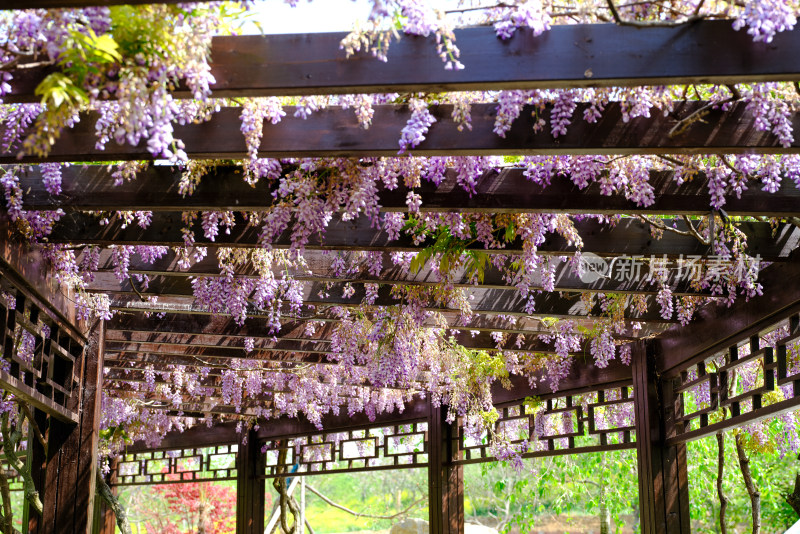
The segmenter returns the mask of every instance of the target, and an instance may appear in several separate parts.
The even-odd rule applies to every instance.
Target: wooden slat
[[[387,64],[362,53],[347,60],[338,45],[346,33],[214,37],[211,49],[211,74],[215,77],[214,96],[222,97],[346,93],[419,92],[536,88],[720,83],[797,80],[798,68],[794,51],[800,48],[800,30],[777,33],[771,44],[755,43],[745,31],[734,31],[730,20],[697,22],[673,28],[634,28],[603,24],[559,25],[535,38],[531,31],[519,31],[509,40],[498,40],[493,29],[487,27],[456,30],[455,35],[465,69],[447,71],[437,53],[434,39],[405,35],[390,46]],[[149,3],[144,0],[4,0],[3,9]],[[28,69],[15,71],[15,83],[9,100],[35,101],[34,90],[47,71]]]
[[[728,111],[712,110],[700,121],[695,122],[684,134],[671,137],[670,132],[680,118],[687,117],[707,103],[692,101],[675,103],[673,112],[666,116],[658,112],[624,122],[619,103],[609,103],[598,122],[590,123],[581,120],[586,104],[577,105],[575,118],[566,135],[553,138],[549,126],[535,134],[533,128],[539,117],[550,118],[550,108],[538,114],[529,106],[523,109],[504,139],[493,132],[496,114],[496,104],[476,104],[471,107],[472,130],[458,131],[458,125],[450,119],[453,110],[451,105],[432,106],[431,111],[438,121],[431,128],[423,142],[411,152],[419,156],[450,155],[591,154],[627,155],[632,154],[763,153],[799,153],[800,137],[784,149],[775,136],[756,129],[757,116],[741,102],[732,105]],[[360,157],[397,155],[399,137],[410,116],[407,106],[375,106],[372,127],[366,131],[361,127],[352,111],[335,108],[318,111],[305,120],[293,117],[294,108],[284,108],[288,116],[276,125],[265,124],[259,153],[261,157],[289,158],[294,157],[338,156]],[[175,126],[174,136],[184,141],[189,158],[214,159],[242,159],[248,156],[244,137],[240,132],[240,108],[223,108],[206,123]],[[72,129],[63,133],[52,149],[46,161],[96,161],[152,159],[143,141],[138,147],[109,143],[104,150],[97,149],[95,125],[97,113],[89,113]],[[15,152],[0,154],[0,163],[20,163]],[[794,129],[800,131],[800,113],[790,119]],[[33,163],[44,159],[27,155],[21,161]]]
[[[182,171],[166,166],[151,166],[137,175],[136,179],[115,186],[109,166],[73,166],[62,169],[62,193],[53,196],[45,189],[41,170],[38,166],[28,167],[20,177],[20,185],[24,193],[23,208],[32,210],[137,211],[223,210],[242,211],[260,211],[272,206],[274,185],[262,180],[253,187],[244,181],[241,167],[223,167],[213,170],[201,180],[191,195],[185,196],[178,191]],[[671,172],[652,171],[650,182],[654,189],[654,203],[646,207],[638,206],[620,194],[602,195],[599,184],[594,183],[582,191],[565,176],[554,177],[550,185],[543,187],[526,179],[523,168],[507,168],[499,171],[489,170],[476,180],[476,192],[472,195],[456,183],[456,172],[449,170],[444,181],[438,186],[426,181],[417,190],[422,199],[421,212],[433,212],[457,209],[462,213],[477,212],[497,213],[516,212],[626,214],[671,214],[702,215],[709,213],[711,202],[705,177],[700,175],[678,186]],[[740,195],[728,195],[724,209],[729,215],[783,217],[800,215],[800,191],[788,177],[783,179],[777,193],[767,193],[755,184]],[[406,196],[408,189],[402,185],[392,191],[380,185],[378,202],[383,212],[407,211]]]
[[[693,237],[666,232],[661,239],[654,239],[647,224],[635,219],[625,218],[612,227],[592,219],[575,222],[575,227],[583,241],[582,251],[605,256],[666,256],[676,258],[680,256],[703,255],[710,253],[710,247],[701,243]],[[148,245],[183,246],[181,213],[163,212],[153,214],[152,222],[146,230],[132,224],[123,229],[119,220],[113,219],[108,225],[101,225],[98,218],[81,213],[66,214],[55,226],[48,239],[54,243],[109,245]],[[344,221],[334,215],[323,236],[312,234],[306,246],[306,250],[341,250],[418,251],[432,243],[427,242],[417,245],[405,235],[391,242],[383,231],[373,228],[368,218],[360,217],[353,221]],[[782,261],[800,243],[800,228],[784,223],[774,230],[769,223],[740,223],[738,226],[748,238],[747,253],[753,256],[759,255],[763,261]],[[258,236],[260,228],[245,225],[243,220],[237,217],[237,224],[228,235],[221,231],[214,243],[205,238],[199,220],[192,227],[198,245],[213,247],[220,246],[255,247],[259,244]],[[550,234],[538,250],[544,254],[569,255],[577,249],[560,236]],[[485,250],[490,254],[521,253],[523,243],[517,239],[504,249]],[[289,248],[291,244],[291,231],[286,231],[270,244],[275,248]],[[475,243],[469,247],[483,251],[483,244]],[[679,230],[687,228],[682,220],[675,223]]]

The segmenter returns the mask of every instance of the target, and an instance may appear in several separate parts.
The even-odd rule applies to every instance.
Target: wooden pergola
[[[545,414],[574,412],[577,432],[541,437],[550,447],[523,454],[527,457],[635,448],[638,459],[641,526],[645,533],[690,532],[686,442],[800,408],[800,376],[787,376],[787,347],[800,337],[800,226],[756,221],[738,225],[748,238],[748,253],[770,263],[759,275],[764,294],[732,305],[705,305],[687,327],[660,316],[652,297],[657,290],[647,281],[605,278],[587,284],[565,267],[557,271],[555,292],[536,296],[536,315],[589,321],[603,312],[577,305],[583,292],[602,292],[649,296],[649,307],[641,313],[625,312],[644,327],[621,334],[634,346],[630,367],[617,360],[600,369],[582,351],[558,390],[514,376],[512,389],[495,388],[492,395],[503,422],[530,419],[524,399],[535,395],[546,402]],[[306,319],[285,320],[275,336],[254,313],[243,324],[192,305],[191,276],[219,274],[213,256],[181,271],[172,251],[151,265],[132,259],[129,273],[150,275],[146,291],[113,277],[109,251],[104,250],[90,291],[109,294],[117,316],[92,326],[77,320],[71,298],[49,275],[38,250],[17,238],[3,218],[0,284],[17,299],[13,310],[0,305],[6,333],[0,338],[6,358],[12,359],[13,329],[18,325],[36,337],[36,357],[31,365],[14,359],[8,372],[0,370],[0,387],[30,402],[49,443],[47,449],[32,440],[30,459],[36,484],[43,496],[44,516],[29,515],[27,532],[88,532],[92,529],[101,390],[126,390],[125,381],[141,381],[144,366],[194,365],[199,359],[211,366],[210,383],[215,381],[214,363],[244,357],[275,362],[326,362],[336,318],[321,312],[314,335],[305,334]],[[781,33],[768,46],[732,29],[729,21],[702,21],[680,27],[642,29],[609,25],[561,25],[536,38],[520,32],[508,43],[493,39],[489,28],[456,31],[466,70],[448,72],[427,40],[408,37],[392,45],[388,65],[366,57],[344,58],[338,47],[342,34],[214,38],[212,50],[215,96],[259,96],[653,85],[800,80],[800,30]],[[237,533],[263,534],[265,480],[287,474],[270,456],[288,438],[324,450],[321,459],[294,458],[300,474],[423,467],[428,469],[431,533],[463,533],[463,465],[493,460],[486,445],[470,443],[459,423],[448,424],[444,411],[419,398],[399,414],[323,416],[323,431],[303,420],[282,418],[249,430],[245,446],[234,422],[169,434],[155,450],[137,442],[113,466],[111,485],[165,483],[195,480],[237,480]],[[167,166],[151,166],[135,180],[114,187],[105,166],[72,166],[65,169],[61,195],[51,195],[41,186],[41,169],[33,165],[21,177],[25,210],[66,210],[47,240],[68,245],[182,245],[182,210],[265,210],[270,186],[262,181],[254,189],[242,181],[239,167],[219,168],[185,198],[177,191],[180,173]],[[531,114],[523,112],[504,139],[493,133],[495,105],[473,105],[471,131],[459,132],[451,121],[440,120],[414,155],[799,153],[800,141],[784,149],[771,134],[755,130],[753,116],[742,103],[710,113],[680,136],[667,135],[677,121],[706,103],[677,102],[671,114],[623,121],[619,106],[609,104],[596,124],[577,123],[561,138],[531,131]],[[473,195],[453,186],[454,178],[421,187],[422,211],[707,215],[711,210],[704,176],[677,186],[669,173],[654,172],[655,204],[643,208],[620,196],[603,196],[596,184],[582,190],[563,177],[544,188],[528,182],[519,168],[483,174]],[[324,236],[312,236],[305,253],[312,274],[303,274],[306,304],[349,306],[363,301],[366,283],[381,283],[376,306],[396,305],[391,286],[434,284],[429,267],[412,274],[387,266],[377,275],[363,268],[344,277],[335,275],[330,253],[419,251],[428,245],[402,237],[393,241],[363,218],[331,221]],[[289,118],[264,130],[261,157],[395,156],[398,136],[410,113],[403,106],[376,105],[372,128],[365,132],[350,113],[337,109],[320,110],[306,120]],[[547,330],[525,311],[525,301],[499,271],[489,266],[481,284],[457,281],[473,298],[474,318],[455,339],[469,348],[497,348],[490,332],[530,334],[521,348],[506,342],[505,349],[547,353],[553,349],[535,336]],[[602,257],[686,258],[712,255],[712,247],[687,234],[667,233],[657,239],[644,221],[624,217],[613,229],[589,219],[576,223],[584,250]],[[222,109],[208,123],[175,127],[191,158],[242,159],[247,150],[239,129],[239,110]],[[93,119],[89,115],[59,139],[46,160],[23,157],[22,163],[151,159],[145,148],[109,144],[103,152],[95,148]],[[786,178],[774,195],[753,187],[724,205],[728,216],[792,218],[800,215],[800,191]],[[763,360],[763,387],[736,398],[727,398],[727,378],[739,364]],[[258,229],[243,222],[211,242],[196,232],[198,246],[258,247]],[[600,429],[594,418],[595,408],[622,403],[634,405],[635,425]],[[152,224],[145,230],[114,217],[105,225],[87,211],[153,211]],[[46,71],[28,68],[5,101],[29,102]],[[218,392],[201,403],[179,407],[183,414],[235,414]],[[712,406],[685,414],[683,392],[708,382]],[[383,211],[405,211],[407,189],[378,191]],[[86,5],[88,1],[10,0],[6,8]],[[576,247],[554,236],[540,247],[541,253],[568,257]],[[788,383],[794,384],[794,396],[773,404],[762,403],[762,395]],[[760,345],[760,335],[788,324],[790,334],[773,348]],[[375,443],[367,455],[348,457],[341,443],[361,440]],[[212,469],[208,454],[236,455],[235,469]],[[676,295],[708,296],[708,292],[681,281],[672,288]],[[106,512],[93,518],[100,532],[113,532],[113,517]],[[338,290],[320,298],[320,289],[345,283],[356,289],[350,297]],[[724,351],[729,363],[712,373],[704,363]],[[712,424],[707,415],[722,406],[730,407],[732,417]],[[255,338],[259,347],[247,356],[240,345],[243,337]],[[391,440],[403,435],[421,446],[407,451]],[[196,470],[181,471],[177,459],[200,458]],[[596,394],[586,411],[573,397],[589,392]],[[271,243],[276,248],[291,247],[288,234]],[[147,296],[159,296],[159,308],[141,304]],[[434,116],[450,116],[449,106],[434,107]],[[20,163],[11,153],[0,155],[0,163]],[[498,253],[519,253],[522,245],[513,243]],[[736,359],[743,343],[752,348],[745,359]],[[441,308],[443,315],[455,321],[457,310]],[[145,316],[152,311],[166,312],[161,318]],[[149,471],[152,462],[168,470]],[[243,267],[236,276],[255,275]],[[800,114],[792,122],[800,132]]]

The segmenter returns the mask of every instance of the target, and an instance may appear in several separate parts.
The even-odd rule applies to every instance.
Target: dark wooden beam
[[[673,402],[671,381],[661,383],[656,370],[656,362],[652,343],[642,341],[634,345],[632,360],[637,455],[639,479],[639,504],[642,532],[646,534],[681,534],[690,532],[688,477],[685,444],[667,445],[666,440],[675,434],[674,410],[669,409]]]
[[[529,396],[537,396],[544,399],[594,390],[599,386],[614,387],[631,384],[631,367],[623,364],[617,359],[610,361],[606,367],[597,367],[588,356],[575,357],[570,374],[560,382],[558,391],[553,391],[548,380],[542,380],[540,375],[532,382],[526,377],[514,375],[510,376],[511,388],[507,389],[495,381],[492,387],[492,396],[495,404],[516,402]],[[214,424],[211,428],[198,424],[183,432],[170,432],[155,449],[140,441],[125,449],[130,453],[150,450],[159,450],[186,447],[202,447],[240,442],[242,436],[236,432],[236,422]],[[379,413],[372,420],[363,412],[350,415],[343,410],[336,415],[329,413],[324,415],[321,422],[324,432],[335,432],[350,429],[403,423],[427,418],[430,413],[430,406],[427,400],[415,400],[406,404],[402,413]],[[258,432],[259,440],[300,436],[318,433],[318,429],[307,421],[282,417],[260,425]]]
[[[535,113],[532,107],[526,107],[503,139],[493,132],[497,112],[495,104],[476,104],[471,107],[472,130],[459,131],[457,124],[450,119],[453,110],[451,105],[432,106],[431,111],[437,119],[421,144],[411,152],[420,156],[449,155],[596,154],[624,155],[635,154],[759,153],[799,153],[800,139],[796,139],[789,147],[782,147],[774,135],[756,130],[757,117],[744,102],[733,104],[728,111],[710,110],[703,121],[696,121],[683,135],[669,136],[678,121],[705,106],[705,101],[675,102],[673,111],[666,116],[659,112],[625,121],[619,103],[609,103],[598,122],[588,123],[581,119],[586,104],[577,105],[575,120],[565,135],[553,138],[548,125],[536,134],[533,129],[538,117],[550,118],[550,109]],[[306,119],[292,117],[294,109],[286,108],[287,117],[277,124],[264,126],[259,156],[279,158],[330,156],[364,157],[397,155],[399,134],[411,116],[405,106],[375,106],[372,127],[366,131],[361,127],[352,110],[332,108],[316,112]],[[71,129],[63,133],[46,158],[26,156],[19,160],[16,151],[0,154],[0,163],[51,161],[99,161],[152,159],[144,142],[135,147],[110,143],[101,151],[96,146],[96,113],[88,113]],[[223,108],[206,123],[175,126],[174,136],[184,141],[188,157],[204,159],[242,159],[248,156],[244,137],[240,132],[240,108]],[[800,131],[800,112],[791,118],[792,127]]]
[[[397,424],[425,419],[428,414],[428,402],[416,400],[406,404],[404,412],[385,412],[376,414],[372,421],[362,412],[350,415],[345,409],[336,414],[328,413],[322,416],[321,422],[324,432],[334,432],[363,427]],[[156,449],[160,450],[185,447],[202,447],[240,442],[242,437],[237,431],[235,422],[215,424],[210,428],[203,424],[192,427],[183,432],[172,431],[167,434]],[[257,434],[259,440],[301,436],[318,433],[319,429],[305,419],[301,420],[282,417],[260,425]],[[139,452],[153,449],[140,440],[126,448],[127,453]]]
[[[278,261],[272,270],[278,279],[287,274],[296,280],[311,282],[338,283],[376,283],[392,285],[434,286],[440,283],[441,277],[432,265],[427,265],[416,272],[409,271],[400,266],[393,265],[387,254],[382,254],[382,268],[378,275],[371,274],[365,260],[356,258],[359,253],[345,252],[332,254],[326,251],[308,250],[302,256],[309,270],[282,267]],[[646,276],[630,279],[621,275],[619,268],[613,276],[604,277],[592,282],[583,282],[570,265],[561,263],[556,267],[555,290],[567,292],[586,292],[654,294],[659,290]],[[163,257],[150,264],[144,262],[138,254],[131,255],[128,272],[132,274],[147,275],[150,282],[165,283],[165,277],[177,277],[220,276],[219,260],[214,256],[207,256],[184,270],[180,270],[176,253],[171,248]],[[503,270],[487,263],[481,282],[472,280],[464,268],[454,272],[451,281],[453,287],[517,290]],[[689,279],[677,279],[677,265],[672,262],[669,266],[674,275],[667,280],[674,295],[708,296],[710,291],[694,287]],[[100,253],[100,267],[95,276],[96,283],[120,286],[118,280],[108,275],[115,270],[111,249],[102,249]],[[235,277],[259,278],[251,262],[235,267]],[[354,267],[346,273],[339,273],[332,263],[343,256],[347,265]],[[541,277],[535,277],[529,289],[543,290]],[[646,275],[649,267],[642,265],[642,273]]]
[[[200,366],[215,368],[221,368],[228,365],[232,357],[215,354],[201,354],[195,355],[176,353],[165,353],[161,352],[143,353],[127,352],[125,353],[108,353],[106,368],[112,368],[124,366],[128,368],[132,365],[140,369],[147,365],[153,365],[155,369],[161,369],[171,365]],[[329,362],[326,354],[314,353],[283,352],[285,353],[270,353],[265,356],[253,356],[254,359],[280,363],[325,364]]]
[[[710,254],[710,248],[693,237],[667,232],[659,239],[654,238],[648,225],[637,219],[624,218],[612,227],[590,219],[575,221],[575,227],[583,241],[582,251],[604,256],[667,256],[672,258]],[[153,213],[152,223],[146,230],[132,224],[122,229],[123,223],[114,217],[107,225],[101,225],[98,218],[82,213],[66,214],[56,225],[48,238],[50,242],[67,244],[184,246],[181,214],[174,212]],[[418,245],[405,235],[391,242],[383,231],[373,228],[368,218],[360,217],[353,221],[344,221],[335,216],[326,229],[324,236],[311,235],[305,250],[418,251],[432,244],[429,240]],[[765,261],[782,261],[800,243],[800,229],[793,225],[781,224],[774,230],[769,223],[740,223],[738,226],[748,238],[747,253],[753,256],[759,255]],[[199,221],[192,226],[198,245],[212,247],[221,246],[258,247],[260,228],[246,225],[245,221],[237,215],[237,224],[228,235],[221,231],[214,242],[205,238]],[[550,234],[538,250],[544,254],[571,255],[577,248],[558,235]],[[503,249],[486,249],[489,254],[513,254],[522,252],[522,241],[516,240]],[[274,248],[287,248],[291,247],[290,230],[271,242]],[[686,230],[684,221],[676,221],[676,228]],[[475,243],[470,248],[484,250],[483,244]]]
[[[258,211],[272,206],[274,185],[262,180],[254,187],[246,183],[240,167],[221,167],[213,170],[201,180],[191,195],[185,196],[178,191],[182,171],[168,166],[150,166],[133,180],[115,186],[109,166],[93,165],[89,166],[73,166],[62,169],[62,193],[53,196],[45,188],[39,166],[26,167],[20,177],[25,209],[34,210],[133,211],[138,210],[155,211],[208,210]],[[654,189],[654,203],[646,207],[638,206],[620,194],[603,195],[597,182],[582,190],[566,176],[555,176],[549,186],[543,187],[525,178],[523,167],[487,171],[477,180],[476,193],[472,195],[456,183],[457,176],[454,170],[447,171],[446,179],[438,186],[426,181],[417,190],[422,198],[421,212],[435,212],[456,209],[462,212],[485,212],[492,213],[519,212],[627,214],[672,214],[701,215],[709,213],[711,202],[706,178],[700,174],[678,186],[671,171],[651,171],[651,183]],[[725,210],[729,215],[779,217],[800,215],[800,190],[787,176],[776,193],[768,193],[755,185],[743,192],[741,196],[731,195],[726,199]],[[402,185],[395,190],[379,187],[379,203],[383,212],[407,211],[406,196],[408,189]]]
[[[217,335],[173,334],[116,331],[108,330],[106,352],[110,354],[120,350],[132,350],[135,346],[137,352],[147,352],[148,347],[157,346],[157,350],[168,350],[172,348],[190,346],[198,349],[211,349],[224,348],[238,351],[237,357],[245,356],[242,337]],[[478,349],[492,349],[498,347],[513,351],[550,351],[549,347],[536,339],[537,331],[534,331],[518,344],[516,334],[507,334],[504,342],[498,344],[488,332],[469,332],[465,330],[459,330],[451,336],[459,344],[466,347]],[[328,331],[323,334],[315,332],[312,336],[297,338],[254,338],[256,352],[260,349],[297,351],[324,352],[330,349],[331,336],[332,332]],[[550,333],[545,328],[537,333]],[[619,337],[623,339],[628,339],[624,336]]]
[[[685,327],[672,328],[661,334],[656,342],[656,354],[658,370],[663,376],[675,377],[682,370],[718,352],[725,350],[735,342],[764,330],[800,311],[800,259],[795,257],[792,261],[767,267],[759,278],[763,287],[763,294],[748,300],[740,297],[729,307],[723,304],[705,306],[699,309],[694,320]]]
[[[465,290],[472,312],[476,314],[497,314],[527,316],[568,317],[589,315],[599,317],[604,314],[599,303],[595,298],[591,306],[586,306],[580,294],[541,293],[524,298],[519,292],[494,289],[475,288]],[[114,297],[111,304],[113,309],[144,310],[171,310],[176,305],[192,309],[195,305],[191,286],[186,279],[174,278],[170,282],[182,282],[188,287],[181,288],[178,283],[174,283],[167,287],[152,287],[142,295],[158,295],[158,302],[152,307],[147,303],[142,303],[139,296],[127,287],[130,282],[124,282],[121,289],[94,286],[91,291],[104,293]],[[363,285],[354,285],[354,294],[346,298],[337,287],[328,290],[323,284],[311,283],[302,288],[304,304],[316,306],[357,306],[364,302],[366,291]],[[648,308],[642,313],[627,308],[623,313],[626,319],[655,323],[674,322],[670,319],[662,318],[660,308],[653,298],[648,297]],[[378,295],[374,302],[374,306],[397,306],[405,302],[403,298],[392,296],[390,286],[383,286],[378,289]],[[435,311],[460,311],[446,304],[429,300],[425,309]],[[265,312],[252,307],[248,314],[265,315]],[[534,300],[533,311],[527,311],[529,298]],[[199,305],[195,307],[200,311],[204,308]]]
[[[118,312],[108,324],[109,331],[118,331],[124,333],[144,333],[162,336],[153,339],[166,339],[173,335],[185,335],[189,336],[204,335],[224,336],[241,338],[250,337],[257,339],[296,339],[309,336],[305,333],[308,321],[317,321],[315,337],[329,338],[339,321],[323,316],[316,319],[300,320],[284,320],[278,332],[273,332],[260,318],[248,318],[241,327],[231,317],[208,314],[194,314],[166,313],[161,319],[155,316],[147,317],[139,313],[129,313]],[[519,334],[532,335],[552,332],[539,319],[530,317],[517,317],[513,320],[507,317],[491,316],[478,316],[465,323],[460,322],[457,314],[447,312],[442,314],[452,328],[469,332],[476,332],[476,336],[486,335],[487,332],[499,332],[509,335]],[[642,327],[641,335],[648,336],[662,332],[668,325],[661,325],[645,323]],[[591,327],[594,320],[577,317],[574,320],[577,326]],[[620,336],[633,339],[639,337],[638,332],[631,331],[630,327]]]
[[[800,47],[800,31],[779,32],[770,43],[755,43],[745,31],[734,31],[729,20],[696,22],[672,28],[634,28],[603,24],[557,25],[536,38],[530,31],[519,31],[509,40],[498,40],[492,27],[455,30],[456,42],[466,69],[446,71],[436,51],[434,39],[407,35],[390,45],[387,64],[362,53],[348,59],[338,45],[347,33],[214,37],[211,48],[211,73],[217,80],[212,88],[216,97],[271,96],[308,94],[414,92],[646,85],[749,83],[761,81],[795,81],[799,74],[794,51]],[[34,94],[35,88],[48,72],[40,69],[20,69],[15,71],[11,94],[4,97],[8,101],[38,101]],[[6,0],[3,9],[149,3],[144,0],[38,0],[26,3],[22,0]],[[178,91],[179,96],[189,96],[187,91]]]

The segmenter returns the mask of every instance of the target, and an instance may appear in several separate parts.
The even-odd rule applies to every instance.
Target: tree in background
[[[229,486],[205,482],[189,482],[185,483],[158,485],[153,487],[154,499],[151,503],[155,504],[157,499],[158,504],[150,507],[151,512],[145,522],[147,532],[158,532],[164,534],[225,534],[235,532],[236,502],[236,490]]]

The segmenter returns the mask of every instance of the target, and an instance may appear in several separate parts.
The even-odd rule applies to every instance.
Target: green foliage
[[[599,512],[603,503],[609,509],[612,529],[620,533],[624,525],[633,521],[638,505],[638,483],[636,475],[636,459],[634,451],[618,451],[607,453],[593,453],[526,460],[524,470],[520,472],[502,462],[465,467],[465,494],[474,510],[473,520],[485,523],[496,523],[501,531],[535,532],[546,522],[557,515],[562,522],[567,515],[584,523],[599,525]],[[535,409],[538,405],[537,399],[530,399],[530,406]]]
[[[438,260],[438,270],[445,275],[460,266],[464,267],[466,278],[476,280],[483,284],[485,271],[489,256],[486,252],[467,248],[477,241],[477,230],[474,222],[470,224],[470,231],[472,238],[468,240],[453,236],[448,227],[441,227],[432,232],[427,229],[422,221],[410,217],[403,228],[405,232],[418,235],[427,234],[433,239],[433,243],[421,250],[411,262],[410,268],[411,272],[418,272],[433,259]],[[495,233],[498,239],[510,242],[516,238],[516,227],[512,219],[499,224],[496,220],[496,228]]]
[[[50,108],[59,108],[63,105],[72,108],[77,108],[88,103],[88,96],[84,88],[88,76],[99,76],[103,74],[107,66],[117,63],[122,60],[117,43],[111,36],[106,34],[98,36],[91,28],[87,28],[83,31],[71,30],[66,43],[66,48],[59,58],[58,64],[62,71],[49,74],[37,87],[35,94],[41,97],[42,104]]]

